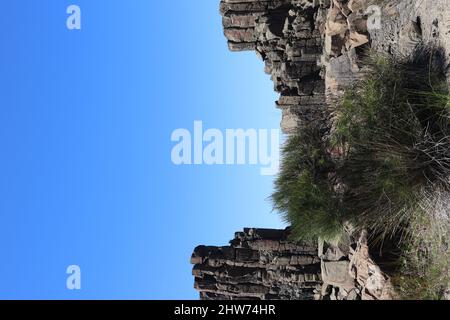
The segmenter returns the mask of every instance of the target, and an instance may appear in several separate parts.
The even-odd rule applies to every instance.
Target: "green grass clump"
[[[410,61],[400,63],[381,55],[371,55],[367,62],[367,72],[364,79],[348,90],[339,106],[335,126],[334,145],[345,150],[338,172],[346,188],[343,198],[346,217],[352,224],[362,229],[367,229],[382,242],[387,238],[400,239],[399,247],[401,254],[393,281],[401,297],[408,299],[440,299],[449,285],[450,239],[450,192],[450,101],[441,52],[421,49]]]
[[[364,77],[346,90],[344,97],[337,103],[331,134],[325,139],[319,130],[311,126],[289,137],[283,151],[281,170],[275,184],[275,191],[272,197],[275,207],[292,226],[292,236],[293,240],[320,239],[331,242],[337,242],[344,231],[344,226],[348,225],[357,230],[368,230],[372,241],[377,240],[382,243],[389,238],[397,241],[400,252],[393,279],[398,291],[404,299],[440,299],[449,285],[450,243],[450,97],[444,69],[445,55],[439,50],[419,49],[410,60],[402,62],[394,61],[391,57],[372,53],[366,59]]]
[[[399,230],[408,226],[412,214],[420,199],[420,191],[425,186],[437,183],[447,184],[450,176],[450,149],[449,94],[445,78],[433,59],[436,53],[421,51],[419,57],[401,64],[383,55],[372,55],[366,62],[368,70],[364,79],[348,90],[339,106],[335,126],[334,145],[344,149],[345,153],[338,171],[346,187],[343,201],[346,211],[353,223],[362,228],[368,228],[385,236],[393,235]]]
[[[318,129],[310,127],[298,134],[289,137],[282,151],[283,157],[280,174],[275,183],[275,191],[272,197],[275,209],[282,213],[286,221],[292,225],[291,236],[292,240],[311,240],[319,237],[331,242],[337,241],[342,233],[342,217],[338,209],[339,205],[339,200],[334,191],[330,176],[333,164],[326,150],[326,146],[322,139]]]

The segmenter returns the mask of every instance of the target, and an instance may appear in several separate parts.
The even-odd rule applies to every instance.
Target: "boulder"
[[[365,34],[360,33],[356,31],[350,31],[349,40],[349,44],[354,48],[361,46],[368,43],[369,41],[369,36]]]
[[[353,277],[351,276],[349,271],[350,267],[350,261],[322,261],[321,265],[322,279],[325,284],[345,289],[349,291],[355,288],[355,282]]]
[[[339,7],[332,7],[334,8],[330,9],[326,23],[326,35],[331,36],[342,34],[346,32],[348,28],[347,22],[346,18],[338,8]]]

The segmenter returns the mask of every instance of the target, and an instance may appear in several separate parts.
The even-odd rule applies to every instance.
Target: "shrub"
[[[403,298],[438,299],[442,296],[449,282],[450,242],[450,98],[445,75],[445,55],[439,50],[420,48],[412,58],[404,62],[393,61],[392,57],[370,53],[365,61],[365,76],[346,91],[342,100],[336,104],[336,110],[329,139],[325,139],[320,131],[311,126],[289,137],[282,152],[282,163],[280,173],[275,183],[275,191],[272,197],[275,207],[292,226],[292,239],[299,240],[320,238],[330,242],[338,241],[348,223],[357,230],[365,229],[381,243],[389,236],[397,241],[400,255],[396,265],[394,282]]]
[[[400,240],[399,246],[401,253],[394,282],[400,295],[407,299],[440,299],[449,284],[450,236],[449,214],[450,210],[450,99],[445,75],[443,54],[439,51],[420,49],[410,61],[399,63],[386,56],[372,54],[367,61],[367,71],[364,78],[347,91],[338,109],[335,125],[334,145],[345,150],[338,172],[346,188],[343,199],[346,218],[358,227],[368,229],[382,241],[387,237]]]
[[[422,49],[409,62],[399,63],[385,56],[373,54],[368,58],[365,78],[348,90],[339,106],[335,124],[334,146],[339,146],[346,151],[338,172],[347,189],[343,201],[348,217],[357,226],[370,229],[385,236],[394,235],[397,231],[407,228],[412,214],[420,199],[420,192],[423,187],[437,183],[448,184],[450,175],[449,96],[445,77],[440,62],[440,51],[432,52]]]
[[[272,197],[275,209],[282,213],[286,221],[291,224],[291,239],[296,240],[311,240],[319,237],[331,242],[336,242],[342,232],[342,217],[339,208],[339,200],[334,191],[331,175],[333,164],[326,150],[326,143],[322,139],[319,130],[311,126],[298,134],[289,136],[282,151],[282,161],[280,173],[275,183],[275,191]]]

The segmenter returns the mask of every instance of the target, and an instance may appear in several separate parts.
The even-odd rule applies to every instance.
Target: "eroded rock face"
[[[250,229],[246,229],[242,232],[238,232],[234,239],[230,242],[230,246],[220,247],[214,247],[200,246],[195,249],[190,262],[194,264],[193,273],[195,277],[195,287],[200,293],[200,299],[221,299],[238,300],[246,299],[267,300],[280,299],[311,300],[318,296],[322,284],[321,277],[320,261],[317,250],[317,245],[303,244],[295,244],[287,241],[289,230]]]
[[[191,259],[195,281],[195,287],[200,293],[200,298],[207,300],[250,300],[368,300],[391,299],[394,293],[388,278],[372,260],[369,255],[365,232],[357,240],[349,237],[347,242],[342,243],[338,246],[323,244],[293,243],[288,240],[289,230],[259,229],[248,228],[236,234],[229,246],[218,247],[212,246],[200,246],[195,249]]]
[[[363,52],[369,47],[370,41],[367,19],[368,18],[367,11],[369,5],[367,0],[333,0],[328,10],[326,18],[324,42],[325,46],[321,61],[324,71],[325,77],[326,102],[330,104],[333,100],[338,99],[342,96],[344,89],[357,79],[360,73],[360,67],[358,66],[359,52]]]
[[[360,55],[370,48],[390,54],[399,59],[407,57],[422,43],[444,48],[446,55],[450,57],[450,8],[448,0],[387,0],[383,1],[367,0],[221,0],[220,11],[223,17],[224,32],[231,51],[255,50],[265,63],[265,71],[271,75],[275,89],[280,95],[277,105],[282,111],[281,127],[285,133],[292,133],[307,123],[320,122],[331,117],[325,106],[334,100],[340,98],[344,89],[362,74],[358,64]]]
[[[336,97],[342,89],[357,77],[360,68],[356,65],[357,55],[356,49],[368,45],[370,40],[367,24],[366,10],[368,6],[367,1],[362,0],[221,0],[221,13],[223,17],[224,33],[231,51],[255,50],[265,63],[265,72],[270,74],[276,91],[280,93],[280,97],[276,104],[282,111],[281,129],[286,133],[294,133],[305,124],[315,122],[319,125],[328,119],[329,113],[326,109],[327,96]]]
[[[221,0],[221,12],[223,16],[224,33],[228,40],[229,47],[231,51],[254,50],[264,60],[266,73],[270,74],[276,91],[281,95],[276,105],[282,110],[283,116],[281,126],[284,132],[288,133],[293,132],[304,123],[322,119],[324,115],[324,96],[325,92],[324,81],[321,75],[321,68],[318,63],[323,50],[323,45],[322,33],[325,10],[330,1],[304,0]]]
[[[381,28],[372,30],[370,32],[372,40],[372,47],[378,51],[384,51],[389,53],[400,59],[406,57],[412,53],[417,45],[421,43],[443,48],[449,58],[450,52],[450,4],[448,0],[389,0],[381,7],[382,11]]]
[[[394,289],[389,278],[371,258],[367,241],[367,234],[364,230],[356,237],[350,236],[337,246],[332,244],[328,245],[322,254],[319,252],[321,260],[321,272],[323,281],[323,285],[321,295],[321,299],[339,300],[390,300],[396,297]]]

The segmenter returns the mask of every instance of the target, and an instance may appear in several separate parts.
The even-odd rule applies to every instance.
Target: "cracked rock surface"
[[[242,232],[237,232],[229,246],[198,246],[194,251],[191,258],[195,280],[195,288],[199,291],[201,299],[208,300],[366,300],[390,299],[394,296],[389,280],[370,257],[366,237],[364,233],[357,239],[349,237],[347,243],[337,246],[320,243],[293,243],[288,240],[289,228],[284,230],[247,228]]]

